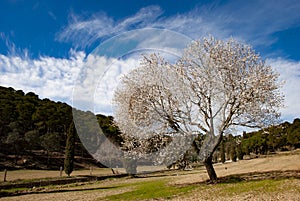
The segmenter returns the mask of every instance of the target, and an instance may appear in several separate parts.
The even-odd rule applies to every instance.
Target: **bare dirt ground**
[[[178,186],[199,185],[197,188],[185,194],[168,199],[171,200],[260,200],[290,200],[295,201],[300,200],[300,156],[299,152],[283,153],[256,159],[244,160],[234,163],[216,164],[215,168],[219,177],[227,177],[238,174],[244,180],[250,180],[264,181],[261,183],[254,183],[253,187],[245,186],[245,191],[240,191],[236,188],[243,188],[243,184],[232,182],[234,183],[215,185],[208,185],[204,182],[208,177],[206,171],[202,168],[189,171],[172,171],[164,173],[155,174],[151,176],[142,176],[139,178],[127,178],[113,179],[88,183],[80,183],[39,188],[31,189],[29,194],[0,198],[1,201],[12,200],[37,201],[44,200],[83,200],[87,201],[92,200],[105,200],[105,196],[119,194],[133,190],[132,184],[139,182],[151,181],[163,178],[169,180],[169,184]],[[99,171],[99,175],[107,171],[111,174],[110,170]],[[31,172],[26,174],[30,178]],[[275,180],[275,184],[269,181]],[[271,190],[276,187],[276,191]],[[90,174],[88,169],[86,173]],[[285,179],[276,181],[281,178]],[[162,199],[153,199],[156,200],[164,200]],[[222,193],[225,191],[230,193]],[[55,176],[58,176],[56,171]]]

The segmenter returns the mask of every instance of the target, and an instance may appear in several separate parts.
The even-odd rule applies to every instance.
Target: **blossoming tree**
[[[143,139],[152,135],[177,136],[194,136],[198,134],[204,134],[205,138],[199,152],[206,168],[211,181],[217,180],[217,176],[212,164],[212,155],[221,141],[223,136],[233,128],[240,126],[251,127],[264,127],[277,121],[280,116],[278,109],[282,106],[283,97],[279,90],[278,74],[249,46],[232,39],[225,41],[211,37],[192,42],[186,49],[181,59],[174,64],[167,62],[160,56],[156,54],[144,56],[139,66],[123,77],[120,84],[115,92],[114,100],[115,110],[115,121],[123,133],[142,137]],[[173,151],[181,147],[179,146],[172,146]]]

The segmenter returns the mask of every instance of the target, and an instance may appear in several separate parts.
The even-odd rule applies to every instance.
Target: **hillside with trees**
[[[23,91],[4,87],[0,87],[0,169],[10,168],[11,169],[23,168],[34,169],[57,169],[64,164],[64,154],[66,149],[67,135],[73,123],[72,118],[72,107],[65,103],[52,101],[48,99],[41,99],[35,94],[31,92],[25,94]],[[239,134],[235,133],[223,136],[222,142],[214,153],[213,162],[224,162],[228,160],[235,161],[251,157],[257,157],[260,155],[271,154],[278,151],[285,151],[300,148],[300,119],[296,118],[292,123],[286,122],[254,132]],[[109,139],[119,145],[124,144],[124,140],[118,128],[113,122],[113,117],[98,114],[97,117],[98,122],[104,133]],[[75,168],[83,168],[89,165],[95,165],[102,166],[99,162],[95,161],[85,149],[75,131],[74,140]],[[192,147],[177,164],[179,168],[184,168],[189,164],[198,160],[196,152],[200,149],[203,136],[199,135],[195,140]]]
[[[25,94],[22,90],[16,90],[12,88],[0,87],[0,163],[0,169],[9,168],[9,169],[20,168],[43,169],[56,169],[63,165],[65,148],[67,139],[67,134],[71,124],[73,123],[72,116],[72,107],[65,103],[52,101],[48,99],[41,99],[35,94],[31,92]],[[101,165],[92,158],[82,145],[76,133],[75,138],[75,164],[76,168],[81,168],[87,165]],[[112,117],[107,117],[99,114],[97,117],[102,128],[109,136],[116,132],[116,128],[112,127]]]

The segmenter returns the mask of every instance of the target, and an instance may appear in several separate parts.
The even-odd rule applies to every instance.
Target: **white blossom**
[[[276,121],[279,117],[278,109],[282,106],[283,96],[279,91],[278,74],[249,46],[231,39],[224,41],[210,37],[195,41],[187,47],[183,56],[176,64],[169,63],[156,53],[143,57],[140,66],[123,77],[115,93],[114,100],[115,119],[116,123],[124,134],[141,139],[148,139],[157,135],[174,137],[194,136],[201,133],[206,136],[200,151],[200,157],[204,159],[210,157],[220,142],[221,137],[230,129],[237,126],[258,127],[264,127]],[[170,152],[180,149],[190,143],[192,138],[190,137],[187,143],[177,144],[166,150]],[[143,150],[143,145],[140,145],[140,150]]]

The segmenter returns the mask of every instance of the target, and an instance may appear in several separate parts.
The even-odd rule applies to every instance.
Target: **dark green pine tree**
[[[225,141],[223,137],[221,144],[220,143],[221,147],[220,147],[221,161],[223,163],[225,163],[226,160],[225,155]]]
[[[74,165],[74,156],[75,142],[75,138],[76,132],[74,123],[72,120],[72,124],[71,122],[67,135],[67,138],[65,151],[64,168],[65,173],[69,176],[70,176],[71,172],[72,173]]]

